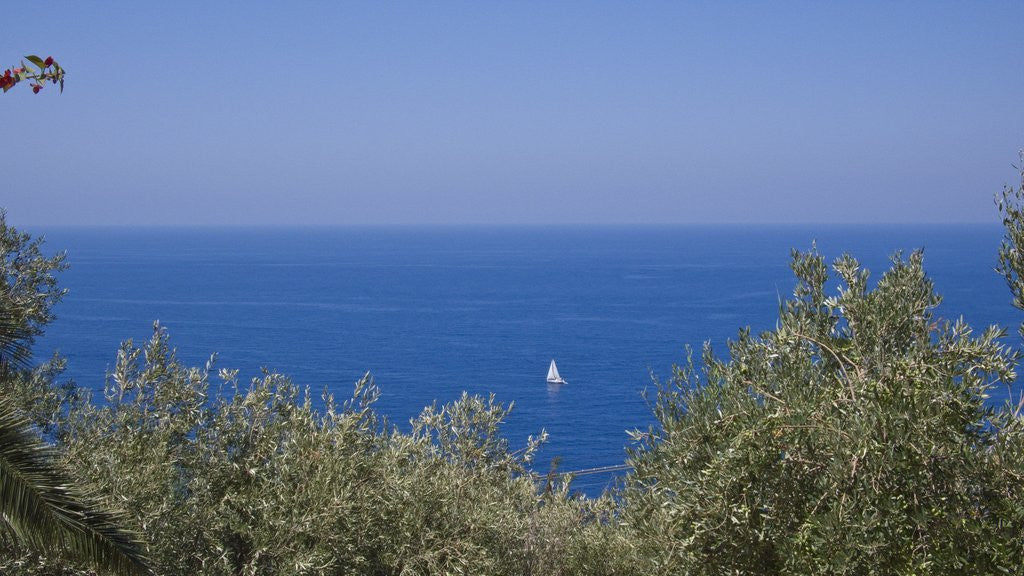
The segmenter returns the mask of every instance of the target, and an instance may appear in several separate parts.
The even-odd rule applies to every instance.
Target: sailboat
[[[557,367],[554,360],[552,358],[547,376],[547,382],[551,384],[566,384],[567,382],[559,375]]]

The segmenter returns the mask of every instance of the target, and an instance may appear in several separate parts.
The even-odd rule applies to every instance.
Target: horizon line
[[[567,228],[575,229],[598,228],[639,228],[643,227],[660,228],[761,227],[794,228],[820,226],[853,227],[879,226],[883,227],[972,226],[1002,226],[1001,219],[987,220],[949,221],[853,221],[846,222],[834,221],[769,221],[753,222],[731,221],[705,222],[585,222],[539,223],[452,222],[446,223],[433,222],[325,223],[304,224],[300,223],[134,223],[130,224],[114,223],[40,223],[8,221],[8,225],[18,228],[81,229],[198,229],[207,230],[278,229],[283,230],[306,229],[381,229],[385,228],[428,229],[489,228],[493,229],[510,228],[552,229]]]

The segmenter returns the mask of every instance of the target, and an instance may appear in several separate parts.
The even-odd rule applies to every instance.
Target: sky
[[[10,67],[26,54],[53,55],[68,71],[63,95],[50,87],[36,96],[24,85],[0,97],[0,203],[11,223],[28,225],[245,226],[447,224],[933,223],[998,221],[992,195],[1021,179],[1014,167],[1024,146],[1024,12],[1019,2],[708,2],[97,2],[18,2],[8,14],[0,41],[0,63]]]

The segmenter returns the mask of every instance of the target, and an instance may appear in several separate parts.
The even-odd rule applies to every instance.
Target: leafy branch
[[[62,94],[63,89],[65,70],[49,55],[45,60],[35,55],[28,55],[21,62],[21,66],[7,69],[0,78],[0,86],[5,94],[18,83],[29,80],[34,94],[38,93],[47,82],[58,85]],[[25,60],[29,61],[38,71],[26,64]]]

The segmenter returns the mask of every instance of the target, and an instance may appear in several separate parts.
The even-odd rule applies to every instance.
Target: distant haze
[[[7,6],[0,61],[7,68],[25,54],[54,55],[68,71],[64,95],[49,87],[37,96],[22,85],[1,97],[0,205],[17,225],[260,225],[785,222],[989,222],[997,220],[991,196],[1016,178],[1012,165],[1024,143],[1024,12],[1019,2],[925,3],[848,3],[376,2],[197,2],[30,2]]]

